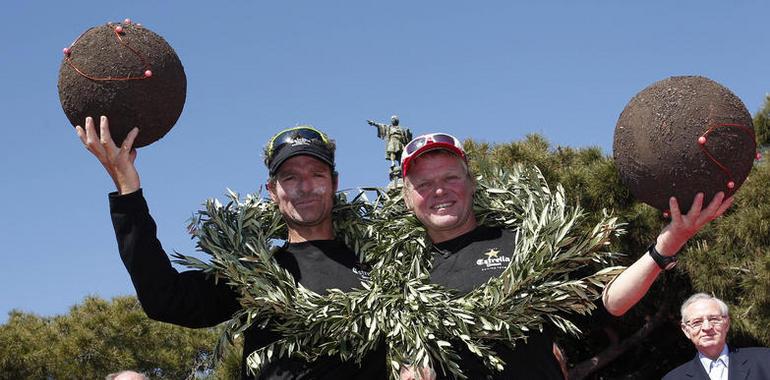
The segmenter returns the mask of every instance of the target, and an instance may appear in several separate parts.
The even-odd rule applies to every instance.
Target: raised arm
[[[729,208],[733,201],[732,197],[725,199],[724,193],[720,192],[712,200],[706,208],[702,209],[704,196],[702,192],[697,194],[689,211],[686,215],[682,215],[678,207],[678,203],[674,197],[670,198],[669,203],[671,215],[671,221],[658,236],[654,244],[655,249],[661,256],[668,257],[676,255],[686,242],[712,220],[718,218]],[[642,299],[662,270],[649,253],[645,252],[635,263],[630,266],[605,288],[603,295],[603,300],[605,307],[612,315],[621,316]]]
[[[96,133],[94,122],[91,117],[86,117],[85,128],[76,125],[76,131],[80,139],[88,150],[99,160],[115,183],[117,190],[120,194],[127,194],[135,192],[141,187],[139,175],[134,164],[137,154],[132,144],[139,132],[138,128],[132,129],[127,136],[120,147],[116,146],[110,134],[107,116],[100,116],[100,134]]]
[[[136,127],[130,132],[120,147],[116,146],[110,134],[107,116],[100,119],[100,131],[97,135],[92,117],[86,117],[85,128],[77,126],[76,131],[86,148],[99,160],[115,183],[119,194],[110,194],[110,209],[121,258],[130,275],[138,297],[147,315],[153,319],[189,327],[209,327],[229,319],[238,308],[237,294],[222,281],[215,283],[214,279],[199,271],[178,272],[171,264],[157,237],[157,228],[141,191],[139,175],[134,164],[137,154],[133,144],[139,131]]]

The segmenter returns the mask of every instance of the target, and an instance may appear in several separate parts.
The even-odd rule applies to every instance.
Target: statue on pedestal
[[[390,175],[391,185],[401,177],[401,167],[400,158],[405,145],[413,138],[410,130],[399,125],[399,119],[397,115],[392,115],[390,124],[377,123],[371,120],[367,120],[368,124],[377,128],[377,133],[378,137],[384,140],[386,144],[386,154],[385,159],[390,161]]]
[[[368,124],[377,128],[378,136],[386,142],[386,160],[391,160],[391,167],[400,166],[400,159],[403,148],[411,139],[412,135],[410,130],[402,127],[399,124],[399,119],[397,115],[392,115],[390,125],[375,122],[371,120],[367,120]]]

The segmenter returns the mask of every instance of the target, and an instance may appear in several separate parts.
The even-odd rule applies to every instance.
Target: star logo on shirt
[[[487,252],[483,254],[486,256],[488,257],[486,258],[497,258],[500,251],[499,249],[494,248],[492,249],[491,249]]]
[[[511,260],[511,259],[501,252],[500,248],[492,248],[482,254],[487,258],[481,258],[476,261],[476,265],[482,268],[482,271],[484,271],[492,269],[501,270],[505,268]]]

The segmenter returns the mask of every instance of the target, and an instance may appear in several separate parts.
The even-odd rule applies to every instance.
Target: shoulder
[[[501,242],[502,245],[512,247],[516,244],[516,235],[514,231],[497,227],[498,228],[493,228],[494,234],[498,235],[497,241]]]
[[[341,256],[356,259],[357,255],[355,251],[346,244],[343,240],[339,239],[332,240],[326,241],[316,247],[326,254],[335,257]]]
[[[493,230],[498,231],[500,231],[496,233],[499,233],[503,238],[514,239],[515,237],[515,232],[511,230],[498,227],[494,227]]]
[[[274,255],[285,254],[291,254],[301,252],[316,252],[328,255],[334,255],[335,257],[341,255],[355,255],[355,252],[342,241],[335,239],[333,240],[317,240],[294,243],[288,243],[276,249]]]
[[[470,233],[469,236],[473,236],[473,240],[497,240],[503,238],[511,238],[515,237],[515,233],[512,231],[504,229],[498,226],[478,225],[475,230]]]
[[[729,355],[737,358],[741,357],[750,358],[763,358],[770,359],[770,348],[762,347],[748,347],[746,348],[737,348],[731,351]]]
[[[736,374],[747,376],[746,379],[770,379],[770,349],[762,347],[752,347],[750,348],[738,348],[730,352],[730,368],[735,367]]]
[[[694,359],[692,359],[677,367],[666,374],[662,379],[663,380],[691,379],[693,377],[687,375],[688,373],[693,372],[693,366],[700,363],[694,363]]]

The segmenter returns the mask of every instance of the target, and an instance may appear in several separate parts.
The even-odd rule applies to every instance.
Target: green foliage
[[[505,171],[489,164],[479,177],[475,204],[481,223],[515,230],[514,260],[503,274],[465,296],[457,297],[449,290],[429,282],[429,265],[432,252],[424,230],[406,209],[400,197],[380,193],[376,202],[368,203],[360,195],[349,202],[341,194],[334,209],[337,233],[372,264],[371,280],[360,289],[345,293],[333,289],[325,297],[294,283],[291,275],[271,260],[272,242],[285,236],[283,222],[273,203],[252,195],[242,201],[232,192],[226,206],[212,199],[196,217],[192,227],[201,250],[211,255],[209,262],[177,254],[177,262],[215,275],[240,291],[243,310],[230,322],[225,341],[239,336],[249,325],[269,326],[283,335],[282,339],[249,355],[247,364],[256,371],[266,362],[280,356],[295,356],[311,361],[321,355],[338,355],[345,360],[360,361],[365,354],[385,342],[393,377],[397,378],[401,363],[440,367],[459,377],[463,376],[452,341],[456,340],[483,359],[490,368],[502,368],[503,363],[489,347],[492,341],[501,340],[513,343],[547,321],[570,333],[578,331],[565,314],[589,314],[604,284],[616,273],[617,268],[610,268],[575,279],[566,275],[591,263],[606,264],[613,255],[608,249],[609,239],[619,232],[615,218],[603,215],[591,227],[583,223],[584,212],[568,203],[562,187],[551,189],[539,170],[517,166]]]
[[[694,238],[680,254],[682,263],[675,271],[661,276],[641,302],[621,319],[599,315],[580,321],[578,326],[592,333],[578,340],[564,339],[570,360],[573,364],[590,358],[608,347],[608,340],[614,344],[632,334],[662,308],[667,322],[659,333],[629,351],[628,357],[622,357],[595,375],[602,378],[638,377],[659,377],[691,356],[693,348],[678,331],[679,306],[687,296],[697,291],[713,292],[732,306],[733,323],[731,341],[738,346],[751,345],[770,346],[770,244],[770,167],[765,160],[756,166],[736,196],[735,204],[725,216],[713,222]],[[589,221],[603,209],[610,209],[625,226],[626,233],[614,242],[613,250],[627,254],[615,261],[619,264],[630,265],[642,254],[667,222],[656,209],[635,201],[620,181],[612,159],[601,154],[597,148],[550,148],[544,138],[536,135],[510,144],[492,145],[466,141],[465,146],[473,163],[482,157],[491,157],[493,161],[508,165],[521,164],[539,166],[551,183],[560,183],[564,186],[566,197],[576,199],[586,210]],[[754,119],[759,144],[769,144],[770,97]],[[640,356],[658,364],[655,369],[631,359]]]
[[[533,134],[527,136],[524,140],[499,145],[480,144],[470,140],[464,141],[464,147],[470,158],[472,171],[480,171],[489,170],[483,166],[496,165],[503,167],[511,167],[515,165],[525,165],[538,167],[548,183],[559,184],[564,188],[566,197],[572,199],[584,209],[588,221],[595,222],[603,216],[603,210],[612,210],[626,225],[627,232],[621,239],[613,241],[614,247],[618,252],[642,252],[662,226],[660,216],[649,207],[637,203],[625,186],[621,183],[618,172],[611,157],[606,157],[598,147],[581,148],[561,147],[551,148],[547,140],[539,135]],[[636,257],[629,257],[620,262],[625,265],[634,261]]]
[[[662,308],[668,322],[649,338],[594,375],[598,378],[657,378],[692,355],[692,347],[678,331],[678,309],[684,298],[695,291],[712,292],[730,304],[733,318],[730,341],[735,345],[770,345],[770,189],[770,167],[766,159],[754,168],[727,214],[704,229],[681,253],[681,266],[659,278],[646,297],[623,318],[608,318],[597,312],[587,319],[579,316],[595,306],[576,298],[562,305],[531,303],[537,312],[507,323],[527,307],[501,289],[528,288],[535,296],[545,276],[519,280],[515,283],[502,278],[462,300],[447,294],[444,289],[426,283],[428,241],[421,226],[404,208],[399,196],[382,195],[373,203],[361,198],[348,201],[341,197],[335,208],[336,230],[357,253],[375,260],[374,283],[355,294],[332,293],[327,299],[297,288],[290,276],[271,264],[271,240],[285,236],[285,227],[271,204],[247,197],[242,203],[234,193],[230,205],[213,202],[196,218],[201,247],[216,246],[209,263],[185,256],[188,265],[205,270],[238,287],[253,287],[253,291],[243,291],[245,311],[232,321],[220,347],[223,358],[213,370],[211,348],[221,331],[213,329],[193,330],[148,320],[134,298],[120,297],[111,301],[89,298],[66,315],[47,318],[12,310],[6,324],[0,326],[0,378],[101,378],[108,373],[129,367],[149,374],[154,378],[186,378],[197,368],[201,376],[214,379],[239,378],[242,343],[239,333],[250,323],[268,323],[281,314],[305,320],[281,325],[287,335],[297,329],[296,339],[273,345],[272,357],[280,354],[281,344],[305,357],[315,356],[314,347],[352,357],[368,348],[362,342],[388,342],[393,362],[406,359],[452,366],[454,348],[444,344],[453,335],[485,356],[489,341],[507,333],[516,338],[520,326],[534,328],[551,315],[569,331],[574,330],[569,321],[588,334],[577,339],[561,337],[572,364],[585,360],[631,335]],[[553,291],[575,291],[572,281],[598,272],[608,264],[568,253],[578,242],[555,251],[559,229],[572,223],[568,235],[601,240],[601,252],[624,252],[626,256],[600,255],[614,264],[628,265],[638,258],[666,223],[657,210],[634,201],[619,179],[612,160],[596,148],[551,147],[544,137],[532,135],[521,141],[494,145],[465,141],[474,172],[480,174],[476,208],[485,224],[504,224],[507,218],[517,221],[508,226],[520,229],[521,253],[533,262],[557,253],[568,259],[551,268],[522,266],[560,281]],[[769,98],[754,120],[759,145],[770,145]],[[616,239],[602,240],[603,232],[591,236],[594,226],[623,223],[626,233]],[[314,331],[338,335],[338,341],[313,340]],[[545,223],[525,217],[548,209]],[[331,319],[346,322],[333,328],[351,328],[338,334],[327,322]],[[533,195],[552,202],[521,203]],[[571,308],[572,314],[552,313],[561,306]],[[521,169],[519,165],[540,167],[540,172]],[[588,300],[600,289],[592,285]],[[384,245],[373,244],[376,239],[389,242]],[[552,189],[544,183],[563,184]],[[510,168],[502,175],[497,167]],[[604,210],[611,210],[613,217],[608,218]],[[539,212],[523,211],[534,206]],[[558,268],[570,271],[566,277]],[[252,250],[243,250],[248,241]],[[486,361],[494,367],[494,357]]]
[[[0,377],[9,379],[46,378],[49,373],[50,364],[49,364],[48,346],[53,334],[49,327],[49,321],[34,315],[14,310],[9,313],[8,321],[0,327]]]
[[[323,350],[354,358],[377,342],[387,341],[392,361],[408,360],[452,367],[453,348],[445,344],[453,335],[497,365],[487,348],[490,340],[505,335],[520,336],[521,327],[536,328],[545,319],[553,319],[567,331],[575,331],[570,321],[589,334],[576,341],[563,337],[571,364],[587,359],[634,332],[662,308],[669,322],[655,335],[596,374],[596,378],[657,378],[692,355],[691,346],[677,331],[678,308],[685,297],[695,291],[712,292],[731,305],[733,344],[770,346],[770,214],[770,168],[766,158],[754,168],[727,214],[703,230],[683,251],[678,269],[659,278],[645,298],[623,318],[606,318],[600,313],[583,319],[552,311],[565,309],[578,314],[589,312],[602,280],[589,277],[607,266],[603,260],[627,266],[639,257],[666,223],[657,210],[637,202],[620,182],[613,160],[596,148],[552,147],[543,136],[531,135],[520,141],[496,145],[465,141],[474,172],[481,174],[476,207],[485,224],[503,224],[520,229],[519,254],[529,259],[523,264],[561,256],[552,267],[521,265],[463,299],[453,298],[446,290],[429,284],[426,276],[428,244],[421,225],[405,211],[399,197],[382,194],[375,202],[340,198],[335,208],[336,230],[355,251],[375,261],[372,284],[358,292],[322,297],[296,286],[290,276],[271,263],[271,242],[287,234],[274,206],[249,195],[242,203],[234,193],[226,206],[212,200],[193,222],[201,249],[211,254],[210,263],[182,255],[185,264],[209,272],[243,290],[245,310],[231,321],[219,347],[223,358],[214,370],[211,348],[221,332],[216,329],[191,330],[148,320],[133,297],[119,297],[107,302],[90,296],[67,315],[48,318],[13,310],[0,330],[0,378],[20,379],[101,378],[108,373],[128,368],[146,372],[154,378],[187,378],[196,370],[212,379],[239,378],[242,339],[239,334],[250,324],[275,322],[276,315],[293,321],[278,325],[288,334],[298,334],[252,357],[253,363],[290,352],[310,358]],[[754,117],[757,142],[766,157],[770,140],[770,96]],[[576,278],[591,286],[585,297],[569,298],[564,303],[548,304],[514,297],[523,289],[545,300],[562,291],[578,295]],[[624,223],[625,235],[608,241],[610,230],[599,226],[617,226],[617,221]],[[587,245],[601,248],[593,259],[575,254]],[[551,293],[545,291],[546,277],[558,282]],[[584,241],[563,245],[569,236],[584,237]],[[539,215],[547,209],[545,222],[525,217]],[[521,202],[534,196],[542,202],[530,205]],[[535,271],[537,276],[516,278],[527,270]],[[524,170],[518,165],[537,166],[541,172]],[[567,224],[569,232],[562,240],[556,239]],[[313,337],[335,336],[334,342]],[[497,171],[499,167],[510,168],[505,175]],[[608,252],[624,252],[626,256],[616,257]],[[609,219],[603,210],[611,210],[614,217]],[[546,183],[563,185],[552,190]],[[582,210],[568,204],[581,204]],[[537,212],[524,212],[534,206]]]
[[[764,163],[756,166],[739,192],[735,195],[735,204],[729,212],[700,236],[698,243],[685,252],[683,262],[693,286],[697,290],[715,294],[732,306],[731,312],[733,319],[731,328],[735,334],[744,336],[765,346],[770,346],[770,263],[770,194],[767,189],[770,182],[770,165]]]
[[[116,297],[111,302],[94,297],[87,297],[82,304],[73,306],[68,314],[49,318],[45,318],[16,311],[10,313],[8,322],[0,327],[0,378],[38,378],[58,379],[81,378],[95,379],[102,378],[109,373],[125,369],[134,369],[160,379],[185,379],[196,371],[210,369],[200,364],[210,362],[211,350],[218,334],[214,329],[192,330],[148,320],[135,297]]]
[[[213,371],[208,377],[204,377],[208,380],[222,380],[241,379],[241,369],[243,349],[243,338],[238,338],[234,342],[224,344],[220,347],[222,351],[220,357],[211,359],[217,363]]]

